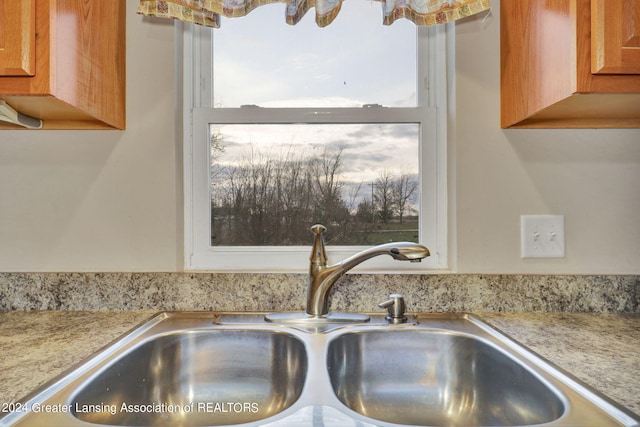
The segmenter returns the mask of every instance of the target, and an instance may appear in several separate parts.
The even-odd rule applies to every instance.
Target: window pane
[[[214,106],[226,108],[252,104],[267,107],[357,107],[367,104],[378,104],[390,107],[416,107],[416,26],[408,20],[399,20],[389,26],[382,26],[382,6],[379,1],[351,0],[343,3],[340,13],[332,24],[319,29],[314,20],[315,12],[312,8],[298,25],[290,26],[284,22],[285,4],[274,4],[260,6],[241,19],[225,19],[214,33]]]
[[[310,244],[309,227],[315,223],[323,223],[330,229],[325,238],[328,245],[368,245],[394,241],[418,241],[419,171],[419,124],[374,124],[210,125],[211,179],[211,244],[229,246],[278,246]]]

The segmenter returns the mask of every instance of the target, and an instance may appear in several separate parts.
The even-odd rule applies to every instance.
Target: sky
[[[363,0],[347,0],[333,23],[323,28],[316,27],[314,9],[309,10],[301,22],[294,26],[285,24],[285,3],[260,6],[244,17],[223,19],[220,29],[214,30],[214,104],[218,107],[238,107],[242,105],[258,105],[262,107],[360,107],[366,104],[378,104],[391,107],[413,107],[416,102],[416,26],[408,20],[399,20],[390,26],[382,26],[382,7],[380,3]],[[292,146],[299,146],[301,152],[310,153],[325,146],[341,149],[345,167],[342,176],[345,181],[373,183],[383,169],[395,173],[418,173],[419,149],[419,130],[417,125],[350,124],[343,125],[264,126],[252,125],[229,125],[215,128],[223,135],[225,153],[217,160],[227,165],[237,164],[241,157],[252,150],[284,153]]]
[[[333,23],[323,29],[316,26],[314,19],[315,12],[312,8],[296,26],[285,24],[285,4],[262,5],[244,17],[223,19],[220,29],[214,30],[214,103],[224,107],[237,107],[244,104],[254,104],[264,106],[299,106],[303,103],[342,106],[358,106],[375,103],[387,106],[415,106],[415,66],[416,26],[408,20],[400,20],[389,26],[382,26],[382,4],[363,0],[346,0]]]
[[[221,132],[225,148],[224,154],[218,158],[221,163],[230,166],[238,163],[252,153],[283,155],[292,149],[297,153],[311,154],[315,153],[322,154],[325,146],[332,150],[341,150],[344,167],[342,176],[345,181],[372,182],[376,180],[380,171],[384,169],[392,173],[416,173],[418,169],[418,147],[419,129],[417,124],[315,124],[311,125],[235,125],[217,126],[217,132]]]

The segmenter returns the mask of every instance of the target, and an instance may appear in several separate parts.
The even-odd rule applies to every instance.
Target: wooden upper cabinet
[[[640,74],[640,0],[592,0],[591,9],[592,17],[591,21],[592,35],[592,72],[596,74]]]
[[[638,63],[633,57],[638,55],[638,18],[640,0],[501,0],[501,124],[503,128],[640,128],[640,72],[634,70]],[[609,65],[602,69],[600,57],[606,57]],[[626,71],[622,72],[619,64],[623,64]]]
[[[17,40],[34,40],[35,49],[26,47],[21,53],[15,53],[12,48],[10,57],[0,55],[0,98],[19,113],[43,120],[43,129],[125,129],[125,24],[126,0],[0,0],[0,46],[14,46]],[[16,69],[12,64],[16,62],[31,63],[31,71],[8,76],[5,69]],[[21,129],[19,126],[0,121],[0,129]],[[36,7],[30,10],[30,3]]]
[[[35,70],[35,0],[0,0],[0,76],[29,76],[34,74]]]

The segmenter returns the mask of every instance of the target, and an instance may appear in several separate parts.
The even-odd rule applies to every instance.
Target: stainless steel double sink
[[[265,322],[263,314],[162,313],[122,338],[24,403],[24,412],[15,412],[0,420],[0,425],[23,426],[219,426],[226,425],[342,427],[395,426],[401,425],[442,427],[519,426],[580,427],[640,426],[637,416],[609,400],[473,316],[448,314],[411,316],[406,324],[389,324],[383,316],[372,315],[369,322],[350,324],[281,324]]]

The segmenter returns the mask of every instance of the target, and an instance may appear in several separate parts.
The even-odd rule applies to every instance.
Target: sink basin
[[[481,340],[458,334],[440,332],[407,330],[393,333],[386,331],[348,333],[340,336],[331,342],[328,349],[327,364],[333,390],[344,405],[361,414],[374,419],[406,425],[437,426],[520,426],[547,423],[558,419],[564,414],[565,406],[557,392],[514,360],[493,346]]]
[[[210,426],[269,427],[394,427],[403,426],[464,427],[640,427],[640,417],[612,402],[474,316],[462,314],[412,315],[406,324],[390,324],[383,315],[371,315],[367,323],[291,323],[265,322],[265,313],[176,313],[157,315],[79,365],[20,401],[13,413],[0,414],[0,426],[94,427],[101,426],[138,427],[199,427]]]
[[[212,426],[246,423],[270,417],[291,406],[301,395],[307,368],[307,361],[303,342],[289,335],[264,331],[222,330],[173,333],[159,336],[140,344],[106,367],[85,383],[72,398],[73,414],[81,420],[96,424],[126,426]],[[121,410],[123,403],[131,405],[131,410]],[[153,405],[164,405],[155,410]],[[114,415],[111,408],[117,408]]]

